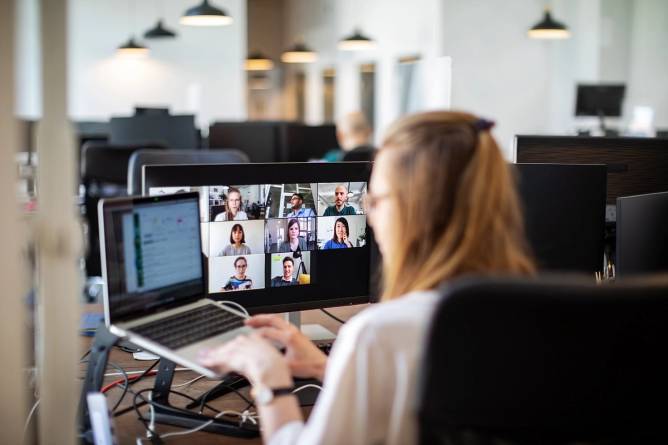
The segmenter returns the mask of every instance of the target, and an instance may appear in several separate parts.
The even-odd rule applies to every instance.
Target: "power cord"
[[[330,312],[325,309],[322,309],[321,307],[320,311],[321,311],[328,316],[338,322],[342,324],[345,324],[346,321],[334,315]]]
[[[236,302],[229,300],[218,300],[215,302],[222,306],[229,305],[233,306],[236,310],[237,309],[243,313],[244,313],[249,319],[250,315],[246,308],[244,307],[240,304]]]

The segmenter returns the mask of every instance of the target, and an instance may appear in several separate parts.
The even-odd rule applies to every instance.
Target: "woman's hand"
[[[229,372],[236,372],[245,376],[254,386],[263,385],[273,388],[293,386],[293,381],[286,360],[274,346],[257,333],[246,336],[241,335],[216,348],[200,351],[199,362],[203,365],[213,369],[222,374]]]
[[[316,347],[314,343],[295,326],[279,316],[273,315],[257,315],[246,320],[247,325],[257,329],[258,334],[266,339],[277,342],[286,348],[285,358],[293,376],[304,378],[316,378],[322,382],[328,357]]]

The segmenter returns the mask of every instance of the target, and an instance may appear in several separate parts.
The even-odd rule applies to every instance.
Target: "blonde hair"
[[[386,132],[381,151],[387,158],[389,190],[397,215],[391,226],[392,255],[383,259],[383,299],[391,299],[415,290],[433,289],[446,280],[464,275],[527,274],[534,272],[534,266],[524,236],[523,219],[513,177],[485,123],[471,114],[445,111],[414,114],[398,121]],[[420,229],[406,231],[411,227]]]

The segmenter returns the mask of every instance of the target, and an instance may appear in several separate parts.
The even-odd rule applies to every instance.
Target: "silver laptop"
[[[104,299],[105,320],[110,332],[160,356],[212,378],[220,376],[197,362],[197,355],[201,349],[216,346],[250,329],[244,326],[245,314],[206,297],[206,288],[200,230],[198,193],[180,193],[180,194],[141,198],[133,197],[101,200],[98,205],[100,244],[103,276],[105,284]]]

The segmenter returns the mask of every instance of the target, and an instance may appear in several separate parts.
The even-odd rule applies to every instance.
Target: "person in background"
[[[298,284],[297,279],[293,277],[294,261],[291,257],[285,256],[282,261],[283,267],[283,275],[279,276],[273,277],[271,281],[271,287],[279,287],[296,285]]]
[[[336,219],[334,229],[334,233],[333,237],[324,244],[323,250],[345,248],[350,248],[354,246],[349,239],[349,227],[348,223],[346,219],[342,217]]]
[[[247,290],[252,288],[252,280],[246,276],[247,266],[247,261],[245,257],[241,256],[236,258],[234,262],[235,271],[235,275],[231,276],[230,278],[222,290],[226,291]]]
[[[226,211],[218,214],[214,220],[214,222],[240,220],[248,220],[247,215],[242,209],[242,199],[240,190],[234,187],[229,187],[226,205]]]
[[[355,215],[356,213],[355,209],[351,206],[347,205],[348,197],[348,192],[347,188],[343,185],[338,185],[335,189],[335,200],[334,205],[328,206],[324,212],[323,216],[334,216],[351,215]]]
[[[360,111],[356,111],[345,114],[336,124],[336,134],[341,150],[331,150],[325,154],[324,160],[329,162],[348,161],[372,161],[377,150],[370,144],[373,132],[364,114]]]
[[[251,254],[251,250],[245,243],[245,235],[244,230],[241,224],[237,223],[232,226],[230,236],[230,244],[225,247],[217,256],[247,255]]]
[[[294,252],[298,250],[307,250],[307,244],[304,238],[299,236],[300,232],[300,225],[298,219],[290,219],[288,222],[288,240],[283,242],[279,246],[279,252]]]
[[[271,445],[304,444],[371,444],[402,445],[418,443],[418,415],[415,398],[427,330],[442,293],[442,289],[460,277],[483,276],[529,276],[535,269],[524,235],[523,220],[514,178],[491,133],[492,123],[467,113],[436,111],[408,116],[398,121],[387,132],[372,172],[365,210],[382,255],[383,301],[362,311],[342,325],[329,356],[325,355],[296,327],[277,315],[257,315],[246,321],[256,332],[238,337],[217,348],[202,352],[200,362],[222,373],[237,372],[246,376],[252,384],[265,442]],[[323,382],[322,390],[305,424],[297,399],[289,389],[294,385],[293,376],[317,378]],[[285,346],[285,354],[281,354],[272,341]]]
[[[292,207],[291,212],[287,216],[288,218],[301,217],[314,217],[316,216],[313,210],[314,209],[303,207],[304,197],[299,193],[294,193],[291,197],[290,202]]]

